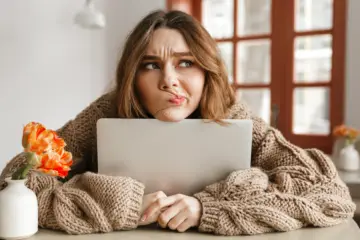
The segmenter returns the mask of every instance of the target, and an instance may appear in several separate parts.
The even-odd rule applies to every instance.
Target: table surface
[[[360,239],[360,230],[357,225],[353,220],[349,220],[342,224],[326,228],[306,228],[288,232],[280,233],[272,233],[250,236],[243,236],[225,237],[195,232],[178,233],[173,231],[160,229],[153,229],[141,228],[130,231],[121,231],[104,234],[76,235],[67,235],[61,232],[41,229],[36,235],[32,236],[29,240],[87,240],[97,239],[99,236],[103,240],[123,239],[132,240],[144,239],[171,240],[178,240],[193,239],[197,240],[206,239],[221,239],[232,240],[236,239],[247,240],[289,240],[287,239],[296,240],[304,239],[309,240],[315,239],[318,240],[337,240],[341,239],[352,240],[356,240]]]
[[[360,170],[354,171],[348,171],[338,170],[339,175],[342,180],[347,184],[360,184]]]

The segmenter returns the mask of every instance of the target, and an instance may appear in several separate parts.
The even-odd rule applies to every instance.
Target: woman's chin
[[[187,118],[190,114],[184,113],[186,112],[179,109],[167,109],[156,114],[155,117],[157,119],[161,121],[168,122],[179,122]]]
[[[187,117],[173,116],[170,117],[166,116],[160,116],[155,118],[157,119],[164,122],[179,122],[185,119]]]

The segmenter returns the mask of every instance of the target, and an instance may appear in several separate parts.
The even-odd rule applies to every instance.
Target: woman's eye
[[[159,68],[158,64],[154,63],[147,63],[143,64],[143,67],[146,69],[151,70],[155,69],[159,69]]]
[[[181,61],[179,64],[180,67],[188,68],[192,66],[193,64],[193,62],[188,60],[184,60],[186,61]]]

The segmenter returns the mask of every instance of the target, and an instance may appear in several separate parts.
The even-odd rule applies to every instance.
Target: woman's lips
[[[176,96],[172,98],[169,100],[169,102],[177,105],[181,105],[185,100],[185,97],[180,96]]]

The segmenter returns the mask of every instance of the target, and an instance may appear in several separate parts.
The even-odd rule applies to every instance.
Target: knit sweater
[[[252,168],[233,172],[226,179],[206,187],[194,196],[201,202],[203,210],[198,231],[223,235],[249,235],[277,231],[289,231],[308,226],[326,227],[338,224],[353,216],[355,208],[347,187],[340,179],[333,163],[324,153],[315,149],[302,149],[285,140],[279,131],[269,126],[263,120],[253,115],[243,104],[236,104],[229,110],[229,119],[251,119],[253,123]],[[71,234],[80,234],[126,230],[137,228],[140,216],[140,212],[145,185],[128,177],[113,177],[96,174],[96,121],[101,118],[117,118],[116,107],[111,94],[106,94],[96,100],[73,119],[56,131],[67,142],[67,148],[74,156],[72,178],[64,183],[53,177],[41,175],[31,172],[26,185],[36,193],[39,204],[39,227],[61,230]],[[20,153],[7,164],[0,177],[0,190],[6,186],[4,179],[25,163],[25,157]]]

